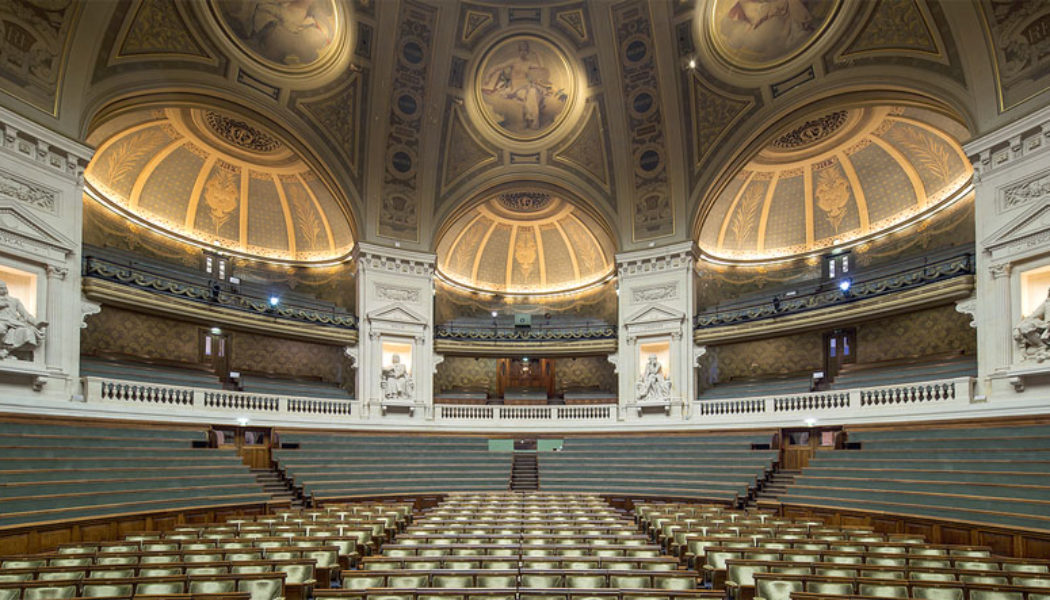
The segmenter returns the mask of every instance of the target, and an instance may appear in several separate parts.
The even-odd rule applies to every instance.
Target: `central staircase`
[[[536,453],[513,453],[512,464],[510,479],[509,489],[513,491],[522,491],[539,490],[539,484],[538,459]]]

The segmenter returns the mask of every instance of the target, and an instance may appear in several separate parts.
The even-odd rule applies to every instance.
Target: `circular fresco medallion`
[[[734,66],[747,69],[764,69],[786,62],[807,48],[828,25],[838,6],[840,0],[711,0],[709,6],[709,31],[715,46],[721,56]]]
[[[283,70],[296,70],[313,68],[333,53],[343,29],[339,5],[335,0],[211,0],[212,10],[235,43],[251,56],[270,66]]]
[[[486,120],[500,133],[517,140],[530,140],[543,136],[558,126],[569,112],[576,93],[576,77],[564,53],[550,42],[533,35],[515,35],[500,40],[489,50],[480,63],[475,74],[475,92],[478,105]]]

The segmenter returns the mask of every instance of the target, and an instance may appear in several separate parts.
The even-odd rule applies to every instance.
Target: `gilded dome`
[[[775,133],[757,155],[740,170],[718,194],[701,227],[699,246],[711,256],[737,260],[768,260],[829,249],[865,239],[913,221],[955,199],[969,187],[973,171],[957,140],[965,134],[959,125],[941,115],[915,107],[885,106],[852,107],[807,116],[785,129]]]
[[[582,288],[607,278],[614,270],[613,243],[606,229],[590,214],[556,195],[540,191],[519,191],[499,194],[460,214],[443,230],[437,245],[438,271],[443,278],[463,287],[486,292],[521,294],[550,294]]]
[[[123,116],[107,130],[85,175],[93,195],[117,210],[186,241],[259,258],[301,262],[327,261],[345,256],[353,245],[350,222],[335,195],[300,155],[276,134],[245,118],[203,108],[169,108],[158,110],[144,110]]]

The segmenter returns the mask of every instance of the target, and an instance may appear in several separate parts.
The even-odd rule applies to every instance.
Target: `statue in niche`
[[[399,354],[393,354],[391,360],[392,362],[391,367],[383,370],[381,386],[384,391],[384,397],[387,399],[395,400],[412,399],[414,392],[414,386],[413,381],[409,378],[409,374],[406,366],[402,363]]]
[[[636,385],[636,395],[638,400],[643,401],[667,401],[670,397],[671,383],[663,374],[662,367],[656,355],[650,355],[644,373]]]
[[[25,308],[19,299],[9,295],[8,287],[5,282],[0,281],[0,335],[2,339],[0,346],[0,359],[6,359],[14,352],[35,351],[45,338],[45,329],[49,323],[42,321],[37,321]]]
[[[1026,359],[1033,359],[1041,363],[1050,358],[1050,290],[1048,290],[1048,297],[1030,314],[1026,316],[1018,323],[1013,332],[1013,337],[1019,348]]]

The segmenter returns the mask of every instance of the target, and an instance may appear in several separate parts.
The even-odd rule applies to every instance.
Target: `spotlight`
[[[804,420],[805,424],[809,427],[812,427],[817,423],[816,419],[811,417]]]
[[[249,419],[245,417],[241,417],[237,419],[238,424],[243,427],[248,425],[249,421]]]
[[[209,332],[213,335],[221,335],[222,331],[219,327],[211,327]]]
[[[492,311],[491,314],[492,318],[497,318],[498,316],[498,312],[496,311]]]
[[[269,302],[271,307],[275,307],[279,304],[280,300],[280,298],[276,296],[271,296],[269,300]]]
[[[695,59],[690,59],[688,63],[688,67],[691,69],[695,69],[697,64]]]
[[[851,287],[851,282],[848,278],[839,282],[839,289],[844,293],[848,292]]]

